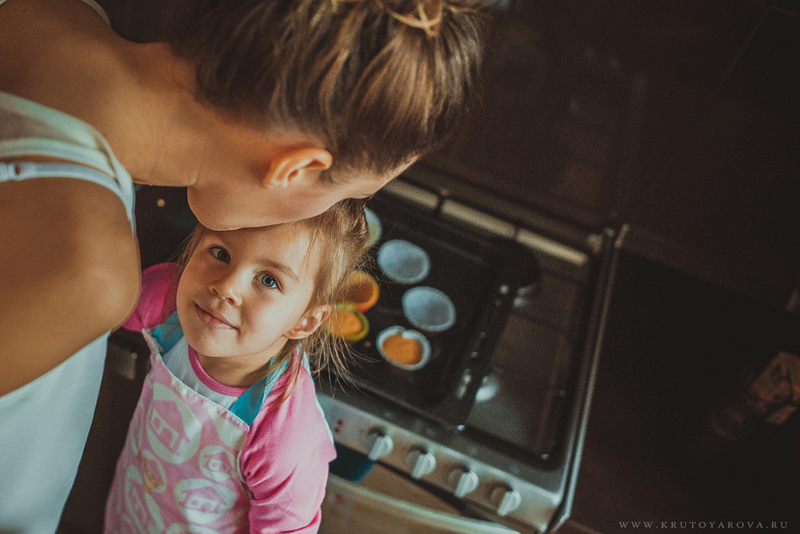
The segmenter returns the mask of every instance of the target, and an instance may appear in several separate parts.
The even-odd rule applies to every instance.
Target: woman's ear
[[[332,308],[327,305],[322,305],[314,308],[305,314],[295,326],[283,336],[289,339],[302,339],[308,336],[321,326],[330,314]]]
[[[332,155],[327,150],[312,146],[294,148],[274,156],[270,162],[269,169],[263,180],[264,185],[272,187],[284,187],[309,180],[316,181],[320,173],[330,168],[333,162]]]

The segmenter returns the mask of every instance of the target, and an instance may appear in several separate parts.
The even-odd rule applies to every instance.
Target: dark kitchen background
[[[800,8],[798,2],[742,0],[500,0],[482,100],[464,131],[445,149],[422,163],[453,178],[453,186],[494,193],[536,210],[552,224],[591,230],[612,227],[624,236],[571,519],[564,532],[622,532],[622,521],[677,522],[676,533],[695,530],[678,526],[689,521],[787,523],[786,532],[800,532],[800,415],[791,416],[780,427],[757,422],[741,440],[724,440],[710,429],[709,413],[749,370],[761,368],[781,350],[800,354]],[[101,0],[119,33],[145,42],[158,35],[161,0]]]

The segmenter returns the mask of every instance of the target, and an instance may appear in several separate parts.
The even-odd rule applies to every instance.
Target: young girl
[[[152,369],[147,376],[115,474],[106,509],[105,528],[106,533],[139,532],[166,533],[317,532],[329,463],[335,456],[332,439],[315,395],[315,389],[302,353],[306,353],[317,370],[336,353],[323,326],[336,300],[336,290],[357,261],[368,236],[362,202],[351,200],[340,202],[316,218],[270,227],[217,232],[198,226],[190,240],[181,264],[157,264],[144,272],[142,296],[133,316],[123,326],[142,331],[151,348]]]

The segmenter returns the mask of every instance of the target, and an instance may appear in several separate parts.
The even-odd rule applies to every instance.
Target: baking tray
[[[466,420],[484,376],[492,353],[512,306],[518,288],[534,283],[539,273],[538,263],[530,250],[510,240],[474,233],[440,218],[436,212],[425,211],[396,198],[380,194],[367,204],[381,220],[382,236],[370,249],[367,270],[379,281],[380,299],[365,315],[369,322],[369,334],[363,339],[350,345],[356,357],[347,379],[362,390],[389,400],[448,426],[462,425]],[[438,289],[450,297],[456,309],[456,323],[446,331],[426,335],[431,344],[431,359],[423,369],[400,377],[392,373],[375,348],[376,337],[384,329],[394,325],[412,328],[403,314],[401,299],[406,291],[417,286],[428,286]],[[426,278],[413,285],[398,284],[387,279],[377,266],[376,254],[384,243],[394,239],[406,240],[422,248],[430,257],[430,271]]]

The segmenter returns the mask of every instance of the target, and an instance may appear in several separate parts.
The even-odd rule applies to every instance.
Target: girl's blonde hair
[[[195,65],[198,98],[232,117],[257,127],[295,129],[323,142],[335,161],[328,177],[336,179],[338,171],[371,171],[382,176],[441,146],[461,120],[477,87],[482,62],[486,28],[487,4],[482,0],[186,0],[176,8],[168,37],[175,53]]]
[[[330,334],[329,323],[335,320],[335,305],[340,300],[344,281],[350,273],[364,262],[363,252],[368,238],[368,230],[363,199],[344,199],[316,217],[279,225],[293,232],[306,232],[309,237],[309,254],[316,252],[320,257],[314,283],[314,289],[307,311],[317,306],[330,306],[331,312],[325,322],[307,337],[301,340],[289,340],[277,357],[272,358],[263,376],[286,365],[290,378],[280,392],[279,402],[283,402],[291,392],[302,369],[302,359],[293,356],[298,347],[307,355],[312,371],[316,373],[328,366],[343,376],[347,371],[347,350],[342,342]],[[178,261],[183,269],[209,230],[198,224],[188,238]]]

